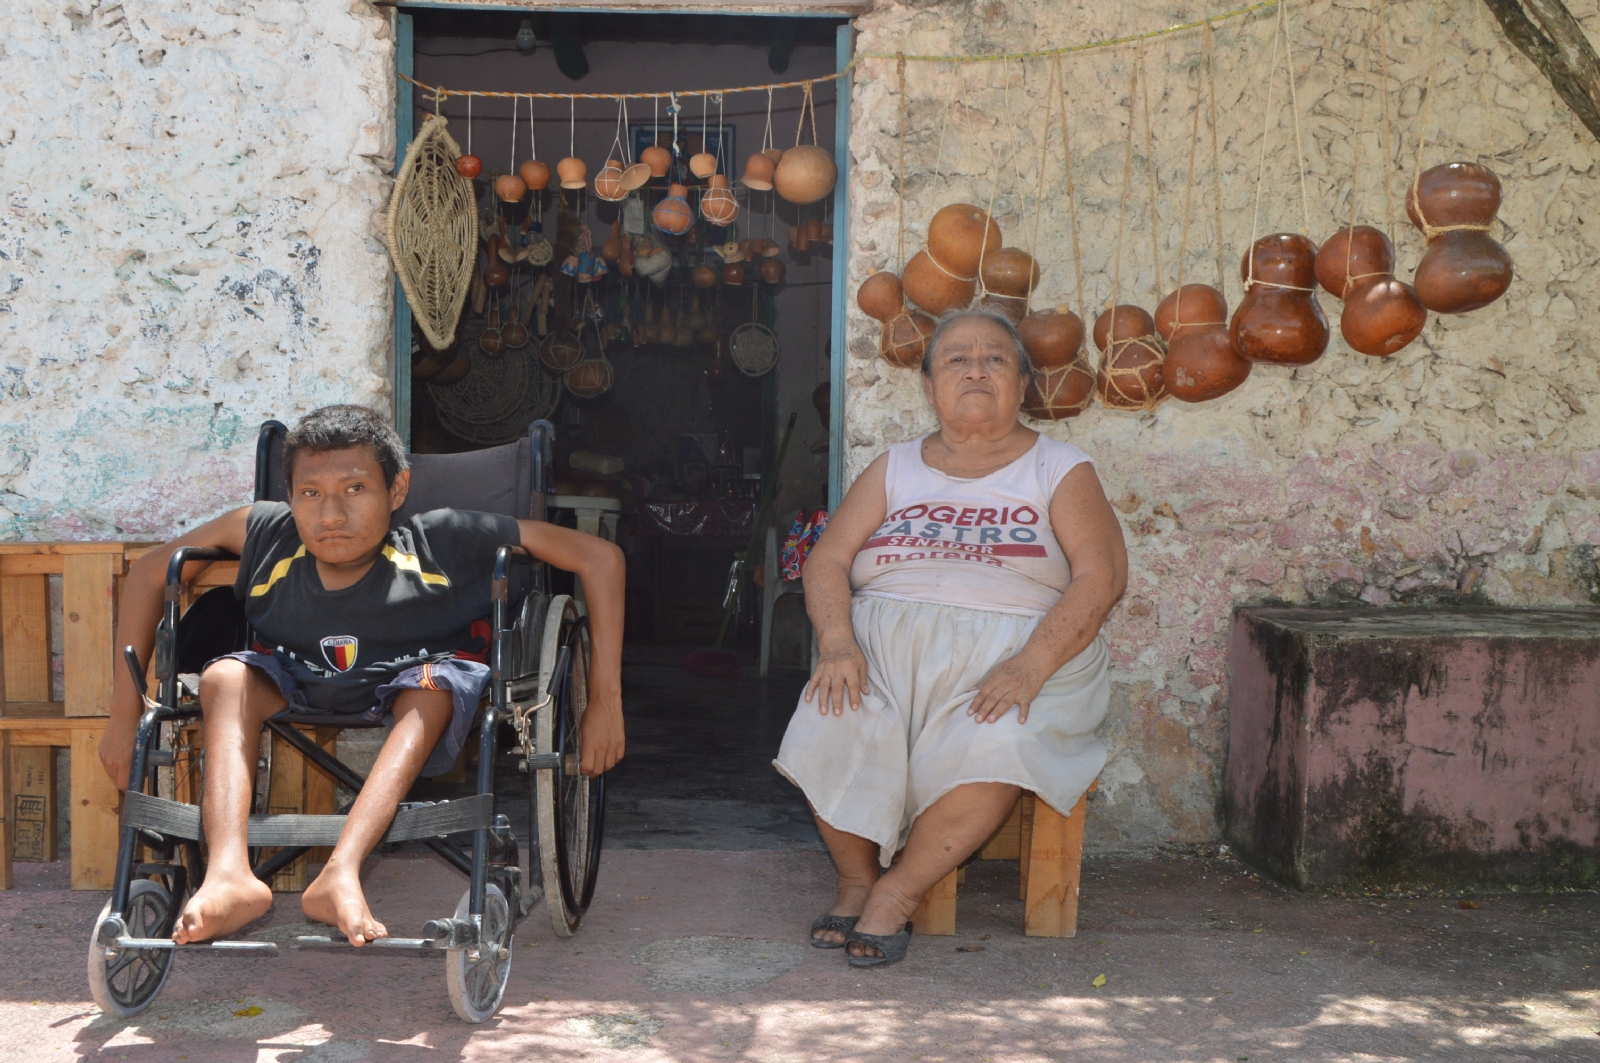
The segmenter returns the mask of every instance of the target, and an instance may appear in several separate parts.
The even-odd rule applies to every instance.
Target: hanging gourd
[[[707,222],[715,226],[722,227],[732,224],[739,214],[739,207],[736,199],[728,186],[728,180],[725,175],[713,173],[709,179],[709,187],[700,199],[700,212]]]
[[[710,93],[702,93],[702,119],[701,150],[691,157],[688,164],[689,171],[698,179],[706,179],[717,172],[717,157],[706,150],[707,142],[707,112]],[[720,109],[721,96],[719,92],[718,97]]]
[[[686,200],[687,189],[684,185],[675,183],[669,186],[668,195],[657,204],[652,214],[653,221],[657,229],[671,235],[682,235],[692,226],[694,215]]]
[[[472,94],[468,94],[467,99],[468,114],[467,121],[467,152],[456,159],[454,164],[458,174],[464,178],[470,180],[478,176],[482,171],[482,160],[472,153],[471,141],[472,137]]]
[[[1018,332],[1035,370],[1024,395],[1023,410],[1036,419],[1059,420],[1076,416],[1086,408],[1093,393],[1096,378],[1083,356],[1084,326],[1078,315],[1064,306],[1028,314],[1018,324]]]
[[[1329,339],[1328,323],[1314,296],[1316,244],[1302,234],[1278,233],[1258,239],[1240,266],[1246,292],[1231,321],[1231,335],[1238,354],[1252,362],[1296,366],[1312,363],[1323,355]]]
[[[857,301],[861,310],[869,316],[881,322],[887,322],[904,309],[904,292],[899,278],[893,271],[881,270],[870,275],[858,288]]]
[[[1319,284],[1345,303],[1340,316],[1340,332],[1348,345],[1360,353],[1381,357],[1394,354],[1416,339],[1426,324],[1427,313],[1411,285],[1394,278],[1394,248],[1387,235],[1371,225],[1352,225],[1338,231],[1322,245],[1313,263]]]
[[[1235,350],[1228,325],[1226,300],[1219,290],[1207,284],[1188,283],[1175,290],[1162,301],[1154,316],[1157,333],[1168,344],[1163,366],[1163,382],[1168,393],[1182,401],[1199,402],[1218,398],[1237,388],[1248,378],[1252,365]]]
[[[970,204],[958,203],[947,205],[935,213],[928,226],[927,252],[937,266],[949,276],[963,280],[977,281],[981,262],[985,256],[1001,250],[1002,238],[1000,228],[983,209]]]
[[[1456,161],[1422,171],[1408,191],[1406,201],[1408,217],[1428,241],[1428,248],[1418,264],[1414,280],[1417,297],[1423,306],[1438,313],[1465,313],[1492,303],[1506,292],[1513,278],[1513,263],[1506,249],[1488,235],[1501,203],[1501,185],[1495,174],[1484,166]]]
[[[997,310],[1015,323],[1023,320],[1031,294],[1039,283],[1041,271],[1037,262],[1029,253],[1017,248],[1003,248],[985,256],[980,265],[980,280],[984,294],[978,305],[983,308]]]
[[[884,324],[880,332],[880,355],[889,364],[899,368],[919,368],[927,348],[927,344],[937,326],[936,319],[912,307],[906,307]]]
[[[797,129],[795,147],[785,151],[778,162],[773,178],[773,185],[779,196],[789,202],[800,205],[815,203],[829,194],[836,184],[838,172],[836,163],[829,153],[816,144],[817,140],[812,83],[808,80],[804,84],[800,120],[801,124]],[[809,111],[813,143],[807,146],[800,143],[800,137]]]
[[[1163,372],[1163,353],[1156,337],[1154,321],[1149,313],[1138,306],[1121,304],[1103,312],[1096,321],[1093,334],[1096,345],[1102,353],[1102,361],[1096,376],[1096,391],[1103,404],[1114,409],[1134,411],[1151,409],[1166,396]]]

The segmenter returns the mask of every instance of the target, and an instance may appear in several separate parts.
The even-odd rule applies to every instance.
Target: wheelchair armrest
[[[183,546],[174,551],[169,560],[166,578],[166,596],[168,601],[175,601],[183,583],[182,574],[185,564],[200,561],[221,561],[238,560],[238,555],[222,548],[212,547]]]
[[[533,563],[533,556],[519,545],[507,545],[498,548],[492,574],[491,597],[492,602],[507,603],[509,600],[509,579],[510,565],[513,559],[519,559],[529,564]]]

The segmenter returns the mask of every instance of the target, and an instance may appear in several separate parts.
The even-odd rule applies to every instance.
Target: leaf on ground
[[[1299,955],[1304,956],[1309,955],[1310,950],[1303,950],[1299,952]]]
[[[955,951],[963,953],[973,953],[985,951],[985,946],[978,945],[976,946],[957,946]]]
[[[1090,984],[1095,988],[1101,988],[1107,984],[1107,978],[1105,974],[1101,972]]]
[[[1481,904],[1475,901],[1462,899],[1457,902],[1457,908],[1465,910],[1477,910],[1481,909]]]
[[[1251,932],[1259,934],[1264,932],[1264,928],[1258,927]]]
[[[258,1005],[253,1005],[233,1012],[235,1017],[253,1017],[261,1015],[263,1011],[262,1007]]]

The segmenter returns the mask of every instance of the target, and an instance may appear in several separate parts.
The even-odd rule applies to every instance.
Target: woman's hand
[[[1026,723],[1031,705],[1050,673],[1032,659],[1022,653],[996,664],[980,682],[967,712],[978,723],[992,723],[998,721],[1014,705],[1018,707],[1018,723]]]
[[[810,703],[817,694],[819,712],[826,716],[830,710],[836,716],[842,716],[846,700],[852,710],[859,710],[861,696],[868,693],[868,670],[866,658],[852,638],[847,646],[831,648],[820,653],[817,666],[805,690],[805,700]]]

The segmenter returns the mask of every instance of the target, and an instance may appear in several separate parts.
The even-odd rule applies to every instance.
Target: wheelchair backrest
[[[539,420],[530,425],[528,435],[508,445],[455,454],[410,454],[411,484],[406,502],[394,516],[396,522],[432,509],[451,508],[497,513],[520,519],[545,520],[547,493],[553,489],[552,450],[554,429],[549,421]],[[257,446],[255,488],[255,501],[288,501],[288,486],[282,448],[288,428],[280,421],[270,420],[262,424]]]

